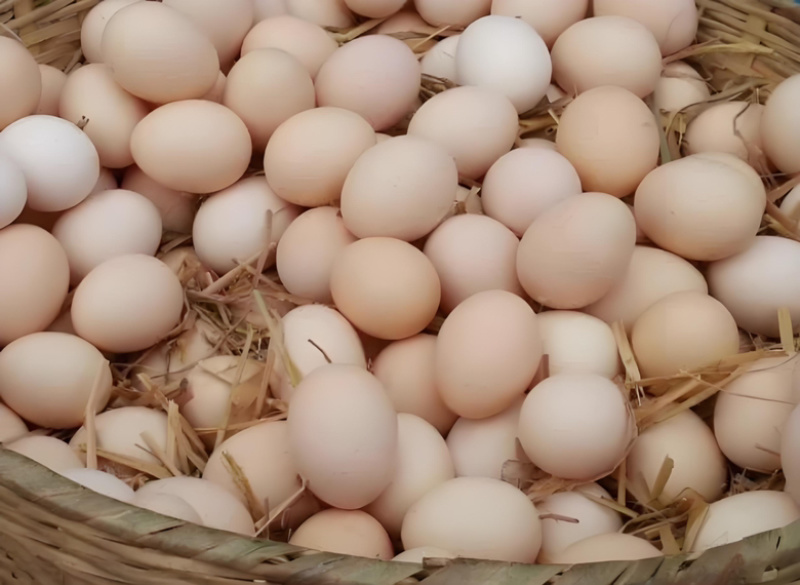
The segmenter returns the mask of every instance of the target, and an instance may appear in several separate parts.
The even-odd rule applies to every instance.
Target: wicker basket
[[[775,584],[800,583],[800,523],[695,555],[680,555],[639,561],[578,565],[572,567],[521,565],[471,560],[432,560],[423,565],[388,562],[306,551],[287,544],[247,538],[186,523],[123,504],[88,491],[24,457],[0,448],[0,583],[11,585],[149,585],[262,583],[296,585],[388,585],[423,582],[430,585],[526,584],[646,585]],[[768,93],[778,81],[800,70],[800,9],[793,0],[696,0],[702,12],[698,44],[683,55],[705,69],[717,89],[736,99]],[[0,0],[0,29],[20,37],[40,62],[68,70],[80,63],[80,18],[100,0]],[[531,113],[523,122],[524,131],[552,131],[553,116]],[[771,199],[780,196],[780,186]]]

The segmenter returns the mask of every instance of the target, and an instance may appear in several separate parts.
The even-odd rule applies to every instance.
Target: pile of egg
[[[741,337],[779,338],[779,309],[800,326],[800,241],[760,232],[768,196],[759,173],[800,173],[800,75],[778,84],[765,103],[715,101],[700,73],[686,62],[666,58],[692,45],[699,22],[692,0],[546,0],[103,0],[84,19],[81,38],[85,63],[67,74],[36,62],[17,40],[0,36],[0,438],[4,446],[108,496],[190,522],[253,536],[266,513],[298,546],[363,556],[411,561],[430,556],[550,563],[643,558],[666,553],[642,536],[625,533],[619,508],[599,482],[627,473],[628,503],[664,507],[682,499],[707,502],[707,514],[687,550],[700,551],[800,519],[800,378],[790,355],[767,355],[720,392],[710,422],[690,409],[638,431],[618,349],[619,333],[626,332],[642,378],[665,378],[712,366],[740,351]],[[281,338],[263,360],[231,353],[220,330],[198,316],[198,297],[258,274],[255,265],[267,271]],[[184,393],[171,404],[198,431],[238,424],[219,445],[214,433],[199,433],[210,455],[198,475],[165,464],[175,455],[175,432],[165,411],[129,399],[153,390],[139,378],[119,379],[122,363],[160,383],[181,383]],[[661,113],[706,102],[684,133],[684,157],[659,165]],[[571,487],[535,501],[507,479],[509,461],[531,466]],[[555,138],[520,138],[520,114],[567,96]],[[787,487],[727,495],[731,468],[763,475],[784,471]],[[230,403],[255,400],[288,409],[288,417],[235,420]],[[269,321],[245,298],[229,305],[238,325],[266,328]],[[422,104],[419,95],[423,73],[454,82]],[[120,459],[141,470],[168,467],[173,476],[133,482]],[[780,205],[789,228],[800,218],[800,189],[795,188]],[[93,428],[102,471],[86,458],[86,413],[93,414]],[[375,26],[351,41],[344,32],[369,18]],[[248,480],[249,494],[233,479],[232,460]],[[661,472],[667,459],[673,468],[665,483]],[[48,431],[71,432],[68,444]]]

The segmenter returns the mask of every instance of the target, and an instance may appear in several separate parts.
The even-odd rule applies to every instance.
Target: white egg
[[[78,468],[74,468],[62,472],[61,475],[99,494],[127,503],[131,503],[134,497],[134,491],[124,482],[112,474],[94,469]]]

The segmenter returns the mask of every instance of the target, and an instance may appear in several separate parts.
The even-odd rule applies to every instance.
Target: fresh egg
[[[294,369],[301,379],[320,367],[330,363],[354,365],[366,369],[367,363],[362,343],[356,330],[336,309],[324,305],[310,304],[297,307],[285,314],[281,320],[284,350]],[[288,403],[291,399],[296,387],[287,372],[283,357],[279,355],[274,366],[270,383],[274,395]]]
[[[0,403],[0,443],[9,443],[27,434],[29,429],[23,419],[7,406],[4,404]]]
[[[184,294],[182,286],[176,275],[161,261],[151,256],[140,254],[128,254],[112,258],[95,267],[80,283],[75,290],[71,310],[73,324],[78,334],[101,350],[114,353],[125,353],[142,350],[150,347],[165,337],[179,324],[184,304]]]
[[[424,55],[421,60],[421,70],[423,74],[448,80],[454,82],[456,78],[455,58],[460,34],[456,34],[445,38],[433,45]]]
[[[131,504],[136,506],[162,515],[171,517],[202,526],[202,521],[199,514],[183,499],[177,495],[139,492],[134,494]]]
[[[535,30],[522,20],[513,17],[492,15],[480,18],[469,24],[460,37],[456,59],[457,82],[461,85],[475,85],[498,91],[509,98],[519,113],[523,113],[534,107],[545,96],[551,80],[552,64],[546,44]]]
[[[135,162],[145,173],[164,186],[179,191],[206,194],[221,190],[231,185],[241,178],[249,166],[252,153],[251,139],[247,126],[233,111],[219,104],[204,100],[188,100],[160,106],[143,119],[136,127],[131,137],[131,151]]]
[[[800,126],[800,115],[796,106],[800,97],[800,75],[793,75],[779,83],[768,98],[761,118],[761,138],[766,152],[770,160],[779,170],[790,174],[800,172],[800,146],[798,146],[796,137]]]
[[[518,437],[525,453],[536,466],[557,477],[571,480],[594,481],[612,472],[624,459],[635,433],[635,423],[622,389],[614,382],[600,375],[583,373],[565,373],[552,376],[535,385],[525,398],[520,415]]]
[[[41,75],[37,64],[33,56],[22,43],[14,39],[2,36],[0,42],[0,85],[3,89],[0,98],[0,130],[12,123],[20,119],[35,113],[43,91]]]
[[[796,222],[800,222],[800,184],[791,190],[780,202],[780,211]]]
[[[660,146],[659,130],[654,116],[646,104],[634,94],[623,88],[614,86],[592,88],[581,94],[567,105],[560,118],[556,138],[557,151],[565,156],[578,171],[584,190],[600,192],[622,197],[632,194],[645,176],[657,166]]]
[[[120,187],[125,190],[137,193],[147,198],[157,209],[160,216],[163,230],[186,234],[191,233],[198,202],[196,197],[188,193],[171,189],[160,184],[148,176],[139,167],[132,165],[125,170]]]
[[[372,362],[371,371],[382,383],[397,412],[413,414],[425,420],[436,428],[442,435],[446,435],[458,418],[443,402],[437,388],[435,378],[435,356],[437,341],[436,336],[424,333],[391,343],[379,352]]]
[[[632,256],[636,241],[636,224],[627,206],[617,198],[603,193],[585,193],[570,196],[542,212],[527,229],[521,240],[517,256],[517,272],[523,288],[536,301],[554,309],[577,309],[598,301],[623,277]]]
[[[527,457],[518,446],[517,439],[520,414],[524,397],[519,397],[510,407],[491,417],[479,419],[459,418],[447,435],[447,443],[455,469],[455,475],[459,477],[483,477],[502,479],[504,465],[509,461],[527,461]]]
[[[524,299],[510,292],[499,290],[478,292],[462,302],[444,320],[438,335],[435,368],[437,388],[446,405],[461,417],[479,419],[495,415],[510,407],[528,388],[538,369],[542,353],[542,345],[537,316]]]
[[[714,412],[713,427],[716,438],[722,452],[730,461],[743,468],[765,473],[772,473],[781,468],[780,456],[782,431],[792,411],[800,400],[800,389],[793,388],[795,379],[800,380],[796,371],[796,359],[781,357],[761,359],[753,363],[747,371],[724,387],[717,397]]]
[[[249,130],[255,152],[263,151],[276,128],[297,113],[315,108],[315,95],[314,84],[307,70],[300,61],[285,51],[275,48],[253,49],[239,59],[230,71],[227,77],[222,103],[240,117]]]
[[[317,513],[300,525],[289,540],[289,544],[314,550],[377,559],[389,560],[395,555],[391,540],[386,531],[377,520],[366,512],[361,510],[350,510],[328,509]]]
[[[689,552],[697,552],[735,542],[753,535],[787,526],[800,519],[800,508],[787,493],[770,490],[756,490],[727,497],[711,504],[702,522]]]
[[[633,561],[665,556],[664,554],[652,544],[642,538],[633,535],[613,532],[595,535],[574,543],[565,549],[552,555],[549,562],[553,564],[568,565],[583,563],[599,563],[609,561]]]
[[[288,421],[290,453],[299,472],[309,483],[309,488],[318,498],[335,507],[350,510],[360,508],[375,500],[389,485],[395,475],[398,458],[398,430],[397,415],[379,380],[360,366],[340,364],[328,364],[313,371],[300,382],[289,406]]]
[[[0,132],[0,152],[17,164],[25,176],[28,191],[27,206],[36,211],[51,212],[67,209],[79,203],[89,195],[98,180],[100,169],[99,157],[96,149],[89,137],[73,123],[57,117],[44,115],[32,115],[13,123]]]
[[[718,300],[699,291],[690,290],[671,293],[653,304],[638,317],[631,331],[631,343],[640,371],[645,378],[675,375],[683,371],[689,371],[716,364],[722,359],[739,352],[739,338],[737,324],[730,312]]]
[[[552,47],[557,38],[570,26],[586,17],[589,6],[589,0],[548,0],[533,2],[526,0],[492,0],[491,9],[491,14],[520,18],[534,28],[546,43],[548,47]]]
[[[0,272],[3,276],[4,285],[0,289],[0,315],[4,316],[0,322],[0,347],[5,345],[25,335],[43,330],[60,314],[69,286],[69,264],[66,254],[56,238],[41,228],[32,225],[19,224],[0,229]]]
[[[414,6],[423,19],[434,26],[456,28],[464,27],[481,17],[490,13],[491,0],[414,0]]]
[[[411,507],[404,520],[402,530],[402,542],[405,550],[426,546],[431,546],[451,551],[456,555],[469,558],[511,562],[534,563],[541,545],[541,524],[538,511],[530,499],[521,490],[503,481],[481,477],[462,477],[447,481],[425,495]]]
[[[3,445],[4,448],[24,456],[57,473],[62,473],[70,469],[84,468],[84,464],[76,453],[72,450],[68,444],[54,437],[41,435],[25,435],[13,441]]]
[[[508,227],[518,236],[522,236],[533,221],[547,209],[571,195],[580,194],[582,190],[580,177],[571,163],[554,149],[542,148],[519,148],[505,154],[493,164],[486,174],[481,191],[481,199],[485,213]]]
[[[94,469],[76,468],[61,471],[61,475],[97,493],[113,499],[128,503],[132,503],[134,496],[134,491],[124,482],[112,474]]]
[[[542,546],[536,562],[543,564],[556,563],[553,559],[574,544],[585,539],[600,535],[611,536],[622,528],[622,519],[618,513],[610,507],[596,501],[598,499],[614,502],[608,492],[595,483],[589,483],[570,491],[559,492],[545,498],[538,504],[538,508],[545,517],[541,519],[542,531]]]
[[[115,176],[114,172],[107,168],[101,167],[98,179],[93,189],[90,194],[91,195],[104,191],[116,189],[119,187],[116,176]]]
[[[349,9],[358,14],[372,19],[385,18],[390,16],[398,11],[406,4],[406,0],[343,0]]]
[[[402,413],[397,415],[398,421],[398,456],[394,478],[380,496],[366,507],[365,511],[379,521],[393,539],[399,539],[404,517],[411,506],[427,493],[455,476],[454,466],[447,444],[436,428],[421,418],[411,414]]]
[[[317,105],[322,106],[334,106],[350,110],[362,116],[378,131],[392,127],[414,108],[418,95],[421,76],[420,64],[412,50],[403,42],[387,35],[368,35],[351,41],[340,47],[324,62],[315,79]]]
[[[499,92],[480,87],[460,87],[445,90],[425,102],[412,116],[408,129],[408,134],[430,140],[439,144],[454,158],[460,175],[472,179],[478,179],[502,156],[512,149],[518,130],[518,118],[512,103]]]
[[[319,107],[300,112],[282,123],[272,135],[264,153],[264,169],[268,184],[277,195],[289,202],[306,207],[314,207],[332,204],[340,198],[346,177],[359,157],[368,149],[376,144],[375,132],[367,121],[359,115],[346,109],[331,107]],[[313,167],[313,174],[307,171]]]
[[[112,374],[109,365],[102,354],[89,343],[78,337],[64,333],[50,332],[38,332],[19,338],[6,346],[0,353],[0,398],[27,421],[45,428],[64,429],[74,428],[82,425],[93,391],[95,412],[101,412],[108,402],[112,391]]]
[[[744,251],[752,244],[760,227],[766,204],[766,191],[757,172],[732,154],[714,152],[692,155],[666,163],[649,173],[637,188],[634,203],[636,223],[650,239],[662,248],[691,260],[709,261],[720,260]]]
[[[16,163],[5,155],[0,154],[0,190],[4,194],[0,202],[0,229],[9,225],[17,219],[24,210],[27,199],[27,186],[24,173]]]
[[[323,28],[311,22],[287,14],[261,20],[249,31],[244,39],[241,49],[242,58],[250,52],[259,49],[280,49],[296,58],[306,69],[313,80],[322,66],[339,46],[335,39]]]
[[[346,229],[358,238],[377,237],[391,237],[411,242],[426,236],[441,222],[453,206],[458,185],[458,171],[454,160],[443,147],[432,141],[415,136],[398,136],[371,147],[356,160],[346,177],[341,192],[341,212]]]
[[[221,104],[224,96],[225,87],[227,83],[227,77],[220,71],[218,74],[217,80],[215,84],[207,93],[203,95],[201,99]]]
[[[669,477],[661,493],[654,499],[665,506],[682,497],[692,497],[690,490],[696,491],[706,502],[713,502],[721,496],[726,485],[728,473],[727,463],[717,444],[713,433],[700,417],[691,410],[684,411],[641,431],[628,455],[626,468],[629,489],[639,502],[648,503],[654,500],[652,492],[666,459],[670,458],[673,464]]]
[[[97,449],[137,461],[153,464],[161,464],[160,460],[151,453],[143,436],[147,436],[162,452],[166,453],[167,447],[168,423],[167,415],[162,411],[140,406],[128,406],[104,411],[96,415],[94,423]],[[69,446],[85,460],[85,449],[88,438],[86,428],[81,426],[69,442]]]
[[[114,80],[124,89],[135,96],[156,104],[200,98],[210,90],[216,82],[220,65],[215,47],[204,31],[185,15],[164,3],[136,2],[117,11],[108,21],[102,34],[101,49],[103,62],[112,68]],[[153,63],[158,63],[158,67],[153,67]]]
[[[63,213],[55,223],[52,232],[62,245],[69,259],[72,284],[77,284],[92,270],[106,260],[128,254],[138,254],[155,255],[161,242],[162,222],[158,209],[149,199],[132,191],[116,189],[91,195],[79,204]]]
[[[336,306],[358,329],[377,338],[391,340],[403,339],[421,332],[428,326],[436,314],[441,298],[441,284],[433,264],[422,252],[411,244],[394,238],[372,237],[359,240],[345,247],[334,263],[331,275],[331,293]]]
[[[42,86],[42,91],[38,106],[34,113],[55,116],[59,116],[59,101],[62,90],[67,79],[67,75],[61,70],[49,65],[39,64]]]
[[[394,557],[392,560],[396,562],[416,563],[421,564],[427,558],[456,558],[456,554],[437,547],[424,546],[405,550]]]
[[[636,245],[625,275],[600,300],[582,309],[587,313],[601,319],[610,325],[620,320],[629,334],[635,322],[642,313],[656,302],[674,292],[687,291],[694,291],[705,294],[708,292],[708,285],[702,273],[688,261],[672,253],[656,248],[640,245]]]
[[[150,481],[137,490],[137,497],[148,496],[152,494],[164,494],[177,496],[186,501],[199,515],[203,525],[214,529],[237,533],[252,538],[255,534],[253,521],[245,505],[224,488],[204,479],[186,476],[180,476]]]
[[[114,14],[123,8],[144,0],[104,0],[96,5],[84,16],[81,28],[81,47],[83,55],[88,63],[100,63],[104,62],[102,47],[102,36],[108,22]]]
[[[559,36],[552,48],[553,77],[556,83],[567,92],[574,95],[600,86],[617,86],[625,88],[642,99],[653,92],[661,74],[661,54],[657,40],[646,27],[633,19],[622,16],[596,16],[575,23]]]
[[[400,10],[382,22],[374,31],[379,34],[393,35],[402,40],[417,53],[426,51],[437,44],[436,38],[440,33],[440,27],[431,26],[413,8]],[[370,0],[359,0],[362,2]]]
[[[309,21],[322,27],[328,27],[336,29],[345,29],[351,27],[355,22],[355,17],[345,4],[344,0],[285,0],[289,14],[298,18]]]
[[[593,10],[595,16],[617,15],[635,19],[648,28],[655,37],[664,56],[671,55],[689,46],[694,43],[698,25],[698,10],[693,0],[659,0],[648,2],[630,2],[626,0],[593,0]]]
[[[565,373],[593,373],[612,379],[621,373],[621,366],[614,334],[610,326],[598,318],[577,311],[546,311],[538,314],[537,318],[543,343],[543,353],[548,356],[548,370],[550,375]]]
[[[776,236],[757,236],[750,247],[740,253],[710,264],[705,272],[711,294],[722,302],[735,318],[739,327],[751,333],[776,338],[780,336],[778,310],[787,307],[796,331],[800,323],[800,256],[800,243],[790,239]]]
[[[278,242],[289,224],[299,215],[300,209],[279,198],[271,189],[263,176],[255,175],[238,182],[229,187],[214,194],[203,202],[196,215],[193,225],[193,241],[196,253],[204,265],[221,275],[236,267],[239,262],[245,263],[261,252],[266,252],[269,245]]]
[[[683,138],[683,144],[687,154],[695,154],[705,152],[723,152],[737,156],[745,161],[757,160],[763,151],[763,146],[760,133],[761,119],[765,106],[753,103],[738,101],[731,101],[712,105],[689,123]]]
[[[255,0],[255,22],[257,23],[268,18],[277,17],[288,14],[287,0]]]
[[[690,65],[682,61],[675,61],[664,66],[661,76],[656,84],[653,94],[654,104],[658,110],[668,112],[677,112],[691,105],[706,101],[710,98],[710,90],[700,74]]]

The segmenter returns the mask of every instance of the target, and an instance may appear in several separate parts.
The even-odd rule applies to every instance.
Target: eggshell
[[[67,79],[67,75],[61,70],[49,65],[39,64],[42,86],[42,91],[38,106],[34,113],[55,116],[59,115],[59,101],[62,90]]]
[[[787,307],[796,331],[800,324],[800,244],[790,239],[776,236],[757,236],[751,246],[740,253],[710,264],[706,271],[710,292],[716,298],[721,301],[734,317],[739,327],[749,332],[775,338],[779,337],[778,309]]]
[[[151,493],[135,493],[131,503],[136,506],[160,514],[178,519],[195,524],[202,525],[202,521],[199,514],[183,499],[175,495]]]
[[[646,27],[633,19],[622,16],[596,16],[575,23],[560,35],[552,47],[553,76],[556,83],[567,92],[574,95],[600,86],[618,86],[627,89],[639,97],[644,98],[653,92],[661,73],[661,53],[657,40]]]
[[[599,300],[623,277],[632,256],[636,240],[636,227],[634,219],[626,205],[611,195],[600,193],[584,193],[570,196],[541,213],[528,228],[522,238],[517,255],[517,273],[523,288],[537,302],[555,309],[578,309]]]
[[[57,473],[62,473],[70,469],[83,468],[84,464],[75,452],[64,442],[54,437],[39,435],[26,435],[2,446],[4,448],[24,456]]]
[[[711,504],[690,550],[696,552],[738,541],[749,536],[787,526],[800,518],[800,507],[785,493],[769,490],[758,490],[736,494]]]
[[[201,28],[185,15],[165,3],[137,2],[124,7],[113,14],[108,21],[102,34],[101,51],[105,63],[111,67],[115,81],[124,89],[137,97],[157,104],[199,98],[209,91],[216,82],[220,64],[215,47]]]
[[[548,356],[548,370],[550,375],[565,373],[594,373],[610,379],[621,373],[621,365],[615,337],[611,327],[598,318],[580,312],[570,311],[545,311],[537,315],[543,346],[543,353]]]
[[[732,101],[712,105],[689,123],[683,138],[684,148],[689,155],[705,152],[722,152],[734,155],[745,161],[757,161],[763,150],[763,144],[761,140],[760,127],[764,106],[740,101]]]
[[[462,557],[512,562],[533,563],[541,547],[541,524],[538,510],[527,496],[510,484],[494,479],[478,477],[452,479],[429,492],[411,507],[404,520],[402,530],[402,541],[405,549],[429,546],[446,549]]]
[[[0,132],[0,152],[15,162],[25,175],[28,191],[27,206],[34,210],[47,212],[60,211],[78,204],[89,195],[98,179],[100,168],[98,153],[88,136],[73,123],[53,116],[41,115],[32,115],[13,123]]]
[[[114,14],[123,8],[143,0],[104,0],[96,5],[84,16],[81,28],[81,47],[83,55],[88,63],[102,63],[104,59],[102,48],[102,36],[108,22]]]
[[[589,563],[611,561],[633,561],[664,556],[661,551],[644,539],[628,534],[615,533],[599,534],[574,543],[562,551],[552,555],[550,563],[570,565],[580,563]]]
[[[481,196],[484,212],[489,216],[499,221],[509,228],[518,236],[522,236],[533,221],[547,209],[569,197],[582,192],[581,181],[576,170],[568,160],[554,149],[536,148],[519,148],[504,155],[495,162],[487,172],[482,185]]]
[[[477,19],[488,14],[490,10],[491,0],[414,0],[414,6],[421,16],[430,24],[441,27],[446,26],[457,28],[466,26]]]
[[[424,546],[426,547],[419,547],[406,550],[395,556],[392,560],[396,562],[417,563],[421,564],[426,558],[456,558],[456,554],[437,547]]]
[[[0,230],[16,220],[24,210],[27,199],[27,186],[25,176],[19,166],[9,158],[4,155],[0,154],[0,191],[1,189],[4,197],[0,201]]]
[[[367,121],[356,113],[341,108],[329,107],[319,107],[296,114],[278,126],[271,138],[264,154],[264,168],[268,183],[277,195],[289,202],[308,207],[328,205],[338,200],[347,176],[359,157],[368,149],[376,144],[375,133]],[[307,171],[313,167],[313,174]]]
[[[363,507],[376,499],[393,480],[398,459],[398,426],[396,413],[379,380],[359,366],[339,364],[329,364],[316,369],[303,379],[296,389],[289,407],[288,421],[290,453],[300,474],[309,481],[309,488],[318,497],[332,506],[350,510]]]
[[[691,45],[694,41],[698,26],[698,10],[693,0],[659,0],[643,3],[632,3],[625,0],[594,0],[593,7],[595,16],[615,15],[628,17],[637,20],[649,29],[657,40],[663,55],[671,55]]]
[[[354,12],[369,18],[385,18],[393,14],[402,8],[405,4],[407,0],[345,0],[345,4]]]
[[[43,229],[31,225],[19,224],[0,229],[0,272],[3,276],[4,285],[0,289],[0,315],[4,315],[0,323],[0,346],[4,346],[25,335],[44,330],[58,315],[66,297],[69,284],[69,266],[66,254],[57,240]]]
[[[384,21],[375,29],[375,33],[393,35],[402,40],[417,53],[426,51],[437,44],[436,38],[440,33],[439,28],[429,24],[412,8],[398,11]],[[362,2],[366,0],[356,0]],[[401,5],[409,3],[401,3]]]
[[[0,41],[0,85],[3,89],[0,96],[0,130],[12,123],[35,112],[39,103],[42,92],[42,79],[35,59],[22,43],[14,39],[3,36]]]
[[[424,330],[435,316],[441,297],[441,285],[434,267],[425,255],[411,244],[394,238],[375,237],[358,240],[344,248],[334,263],[331,275],[331,293],[337,308],[360,330],[375,337],[392,340],[407,338]]]
[[[64,471],[60,474],[90,490],[110,498],[118,500],[127,503],[132,503],[134,496],[134,491],[125,483],[113,475],[105,472],[94,469],[76,468]]]
[[[559,120],[556,142],[558,151],[568,159],[578,171],[584,190],[601,192],[622,197],[632,194],[643,178],[657,165],[660,145],[659,133],[655,118],[647,105],[634,94],[624,88],[612,86],[594,88],[584,92],[567,105]]]
[[[265,19],[288,14],[287,0],[255,0],[255,20],[257,23]]]
[[[179,191],[206,194],[224,189],[239,180],[248,168],[252,152],[251,141],[247,126],[233,111],[219,104],[204,100],[186,100],[157,108],[142,120],[136,127],[131,137],[131,149],[135,163],[148,175],[166,187]]]
[[[791,190],[780,202],[780,211],[782,212],[796,222],[800,222],[800,184]]]
[[[519,417],[524,397],[520,397],[510,407],[491,417],[480,419],[459,418],[447,435],[447,443],[455,469],[456,477],[483,477],[502,479],[504,465],[509,461],[527,461],[527,457],[517,445]]]
[[[589,5],[589,0],[548,0],[533,2],[526,0],[493,0],[491,6],[491,14],[520,18],[534,28],[550,48],[557,38],[571,25],[586,17]]]
[[[348,510],[328,509],[319,512],[307,520],[297,529],[289,540],[289,544],[310,549],[349,555],[387,560],[393,558],[394,550],[389,536],[379,522],[367,513],[360,510]]]
[[[669,112],[677,112],[691,105],[706,101],[710,96],[709,88],[699,73],[690,65],[682,61],[675,61],[664,66],[663,70],[654,90],[653,95],[654,104],[658,110]]]
[[[449,80],[455,82],[456,77],[455,58],[460,34],[456,34],[440,40],[424,54],[421,60],[421,70],[423,74]]]
[[[795,406],[788,418],[783,429],[782,436],[780,454],[781,465],[786,481],[785,490],[796,502],[800,501],[800,449],[797,449],[800,445],[800,407]]]
[[[171,189],[160,184],[148,176],[139,167],[132,165],[125,172],[122,178],[121,188],[142,195],[155,205],[161,219],[163,230],[186,234],[191,233],[194,219],[198,205],[197,198],[188,193]]]
[[[538,368],[542,352],[541,338],[535,313],[522,298],[507,291],[491,290],[474,294],[464,301],[447,316],[439,331],[436,352],[436,383],[445,404],[459,416],[478,419],[495,415],[510,407],[528,388]]]
[[[624,459],[635,432],[635,425],[625,397],[616,383],[596,374],[564,373],[552,376],[535,385],[525,398],[520,415],[518,437],[525,453],[536,466],[557,477],[576,480],[592,481],[608,474]]]
[[[0,403],[0,443],[9,443],[27,434],[28,428],[22,418],[4,404]]]
[[[323,27],[329,27],[337,29],[341,29],[351,27],[354,23],[354,16],[348,8],[343,0],[285,0],[288,11],[290,15],[303,19]]]
[[[800,146],[797,142],[796,136],[800,125],[800,114],[796,108],[800,95],[800,75],[793,75],[782,81],[768,97],[761,121],[761,136],[766,153],[777,168],[785,173],[793,173],[800,172]]]

